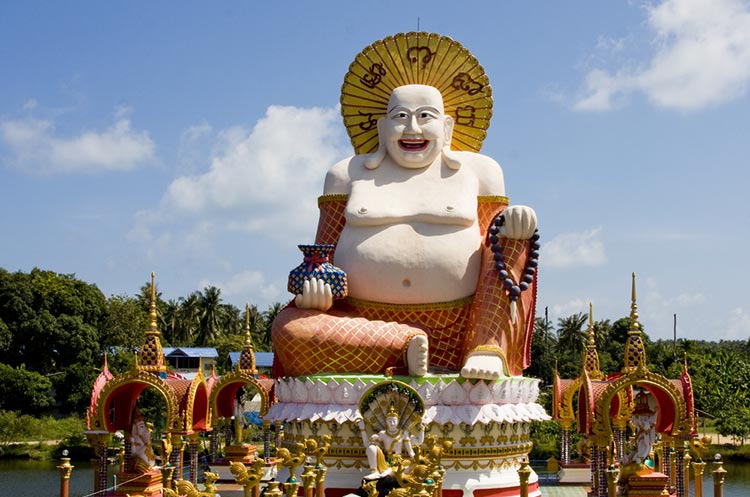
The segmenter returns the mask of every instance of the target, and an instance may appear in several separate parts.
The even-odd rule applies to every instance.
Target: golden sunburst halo
[[[445,113],[453,117],[455,123],[451,148],[455,150],[478,152],[481,148],[492,114],[492,93],[486,73],[475,57],[459,43],[446,36],[423,32],[399,33],[372,43],[356,56],[345,76],[341,94],[341,111],[347,131],[357,154],[372,153],[378,148],[377,119],[386,115],[388,100],[393,89],[403,85],[420,84],[432,86],[438,89],[443,96]]]

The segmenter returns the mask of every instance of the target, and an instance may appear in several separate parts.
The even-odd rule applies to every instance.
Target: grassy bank
[[[78,459],[87,459],[91,457],[91,450],[84,435],[85,422],[79,417],[56,418],[49,416],[37,418],[27,415],[21,415],[12,411],[0,411],[0,458],[17,458],[34,459],[59,458],[63,449],[67,449],[71,458]]]

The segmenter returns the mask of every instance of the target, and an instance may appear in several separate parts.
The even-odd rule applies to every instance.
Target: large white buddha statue
[[[449,115],[440,88],[427,84],[394,85],[377,120],[377,147],[372,153],[360,153],[335,164],[327,174],[320,204],[321,215],[316,242],[335,244],[333,262],[348,275],[348,298],[334,301],[329,284],[313,279],[305,283],[302,293],[274,320],[273,331],[277,375],[297,376],[318,373],[381,373],[393,367],[420,377],[429,371],[460,371],[464,377],[491,379],[508,374],[519,374],[529,363],[528,351],[534,311],[536,258],[530,256],[537,219],[531,207],[507,206],[502,168],[493,159],[470,150],[451,149],[458,120],[465,122],[465,106],[455,105]],[[469,94],[479,86],[487,93],[490,87],[462,72],[473,85],[452,83]],[[342,99],[346,120],[347,82]],[[365,92],[372,80],[360,77]],[[385,78],[386,66],[374,74]],[[504,221],[493,222],[501,212]],[[374,122],[371,115],[364,127]],[[491,103],[491,97],[478,95]]]

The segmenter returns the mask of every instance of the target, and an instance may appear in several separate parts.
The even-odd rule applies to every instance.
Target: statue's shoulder
[[[333,165],[326,174],[324,186],[324,194],[346,194],[350,193],[351,182],[357,178],[359,173],[364,170],[364,155],[353,155]]]
[[[505,195],[504,178],[503,172],[501,167],[495,160],[488,156],[477,153],[464,151],[460,152],[454,151],[455,156],[461,161],[461,167],[465,167],[473,173],[477,177],[479,184],[479,195]]]

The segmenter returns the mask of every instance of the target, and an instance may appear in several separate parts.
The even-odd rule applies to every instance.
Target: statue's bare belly
[[[385,303],[409,304],[445,302],[460,299],[471,295],[475,292],[480,268],[480,252],[481,236],[476,222],[468,226],[411,221],[406,223],[388,224],[376,226],[359,226],[345,225],[335,252],[335,265],[347,271],[349,286],[349,297]]]

